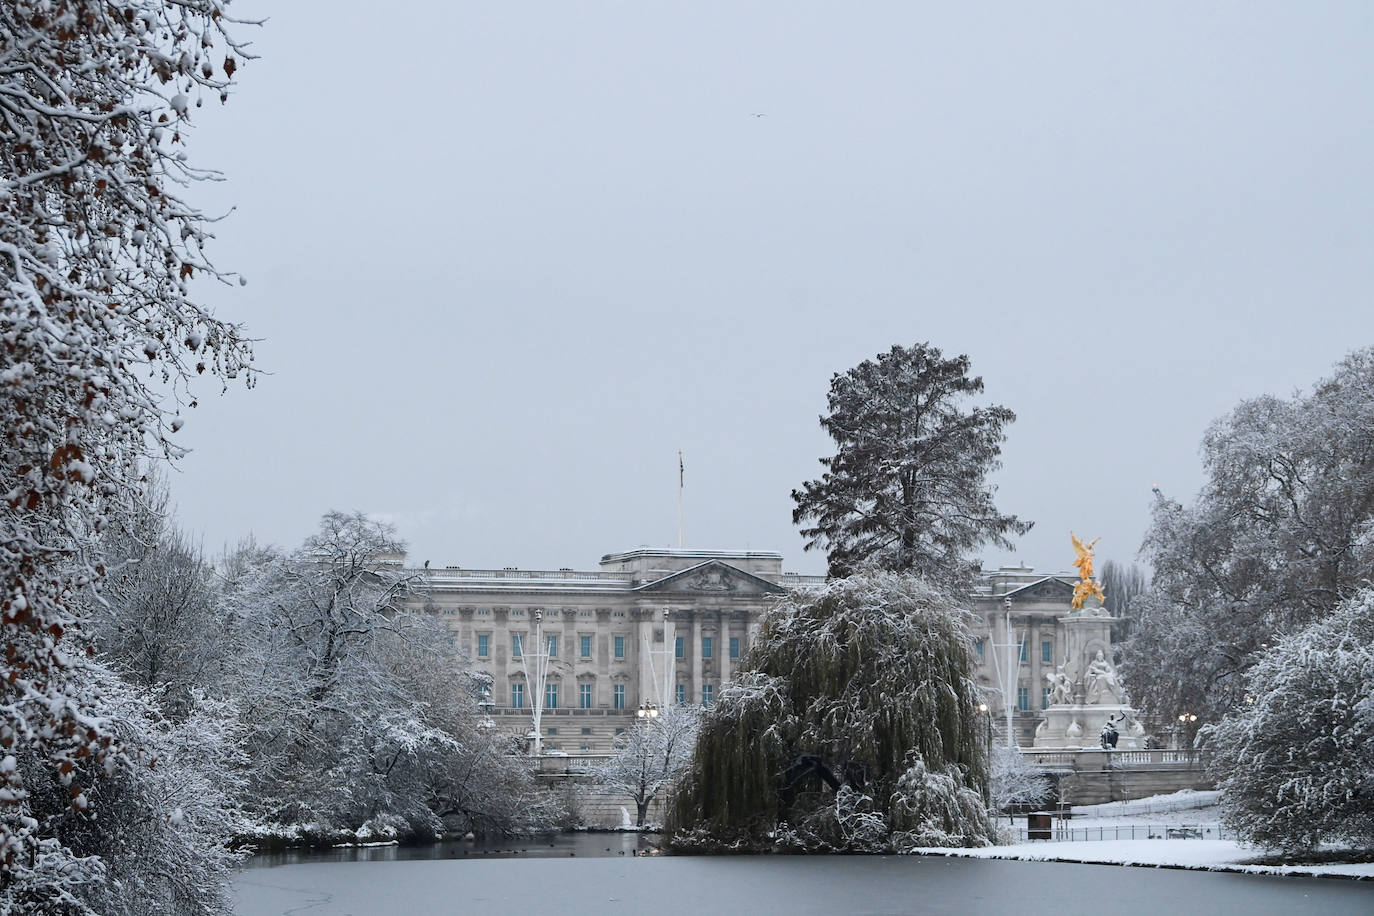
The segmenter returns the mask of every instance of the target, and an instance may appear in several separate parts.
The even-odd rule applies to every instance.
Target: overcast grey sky
[[[685,452],[687,546],[782,550],[790,571],[823,572],[792,526],[790,493],[832,448],[817,423],[830,377],[893,345],[925,341],[970,357],[992,400],[1018,412],[997,478],[999,507],[1037,522],[1016,553],[985,558],[1063,570],[1073,558],[1068,533],[1101,538],[1099,558],[1133,559],[1147,522],[1152,483],[1186,501],[1202,482],[1196,447],[1207,424],[1245,397],[1309,386],[1349,349],[1373,343],[1374,4],[833,3],[502,3],[237,0],[237,15],[270,14],[229,106],[206,100],[191,147],[194,161],[224,170],[227,181],[196,193],[209,209],[238,208],[220,227],[215,260],[249,278],[246,289],[205,289],[206,300],[260,337],[261,386],[205,399],[183,434],[193,451],[171,481],[182,524],[214,550],[245,535],[293,546],[329,508],[360,509],[395,521],[417,564],[589,568],[604,551],[676,544],[677,449]]]

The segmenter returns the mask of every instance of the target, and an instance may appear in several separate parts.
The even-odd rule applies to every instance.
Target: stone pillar
[[[717,650],[719,661],[720,680],[722,686],[731,680],[732,674],[729,652],[731,632],[730,623],[730,615],[728,611],[722,611],[719,615],[719,640],[721,644]]]
[[[685,650],[691,655],[691,681],[688,688],[687,704],[699,705],[701,701],[702,671],[701,642],[701,625],[700,612],[692,611],[691,639],[690,644]]]

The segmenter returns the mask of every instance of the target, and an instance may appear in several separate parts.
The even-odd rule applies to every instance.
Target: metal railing
[[[1061,826],[1057,824],[1050,829],[1051,836],[1047,839],[1040,837],[1031,840],[1028,835],[1031,831],[1026,827],[1020,825],[1002,829],[1010,832],[1016,842],[1053,842],[1162,839],[1235,839],[1234,835],[1217,823],[1205,824],[1145,824],[1081,827]]]

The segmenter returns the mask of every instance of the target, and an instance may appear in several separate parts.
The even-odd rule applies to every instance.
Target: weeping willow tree
[[[972,846],[989,844],[993,829],[987,814],[987,733],[971,674],[969,614],[917,579],[875,571],[837,581],[816,592],[794,593],[765,616],[758,636],[736,679],[704,717],[695,756],[673,797],[669,815],[670,843],[681,851],[802,851],[901,852],[924,846]]]

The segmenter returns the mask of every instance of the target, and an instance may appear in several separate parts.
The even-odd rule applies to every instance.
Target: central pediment
[[[637,587],[634,591],[645,592],[725,596],[731,597],[784,594],[785,590],[774,583],[718,560],[709,560]]]
[[[1001,599],[1008,598],[1014,602],[1021,601],[1038,601],[1063,602],[1066,606],[1072,599],[1075,587],[1063,579],[1056,577],[1047,577],[997,597]]]

